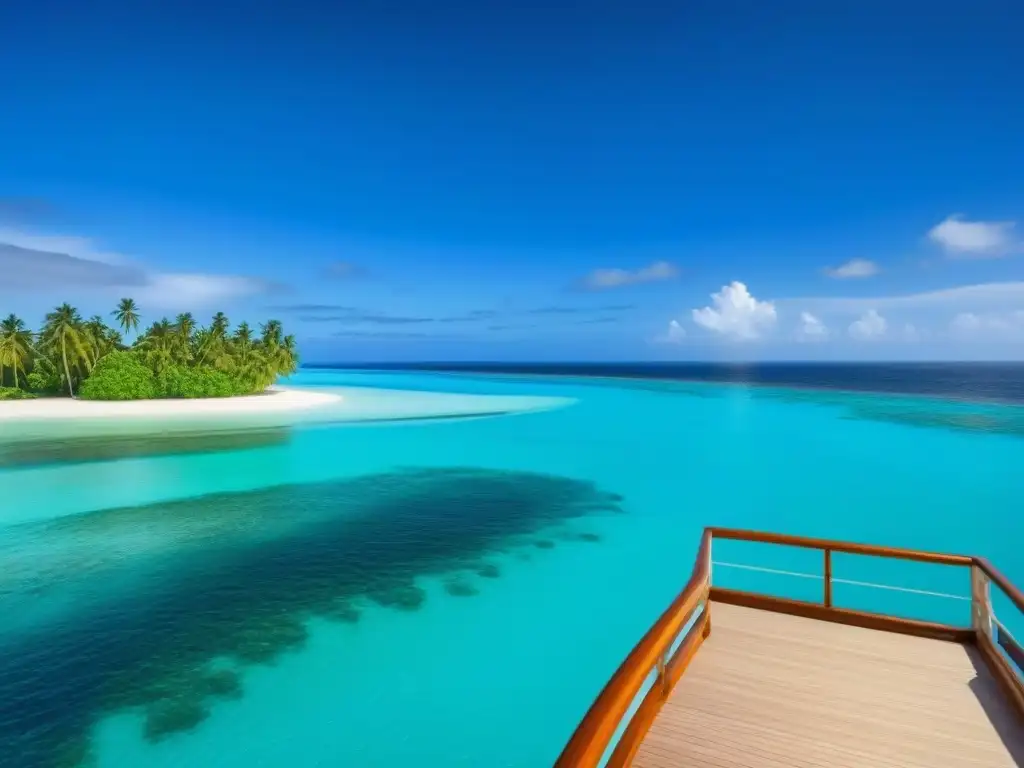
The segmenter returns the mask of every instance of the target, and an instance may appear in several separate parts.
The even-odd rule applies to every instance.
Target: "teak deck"
[[[689,582],[608,681],[558,758],[555,768],[932,768],[951,766],[998,768],[1024,765],[1024,649],[993,611],[990,590],[999,589],[1014,609],[1024,614],[1024,594],[984,558],[709,527],[704,531]],[[833,552],[848,555],[905,560],[962,569],[970,576],[971,626],[952,626],[835,606],[833,591]],[[712,585],[712,543],[719,538],[817,550],[822,556],[822,602],[799,601]]]
[[[969,646],[716,603],[712,607],[713,631],[656,717],[633,760],[633,768],[812,768],[935,768],[939,766],[972,766],[998,768],[1024,765],[1024,730],[1016,721],[986,665]]]

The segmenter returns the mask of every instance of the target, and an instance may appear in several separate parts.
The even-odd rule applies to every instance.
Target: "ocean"
[[[884,394],[926,395],[972,401],[1024,403],[1024,362],[965,363],[958,362],[910,363],[632,363],[470,363],[433,363],[340,365],[324,364],[323,369],[394,371],[424,371],[462,373],[621,378],[729,383],[747,386],[769,386],[873,392]]]
[[[402,417],[351,423],[340,416],[173,440],[66,437],[0,447],[0,768],[241,766],[550,766],[605,681],[686,581],[704,525],[738,527],[987,556],[1017,584],[1024,583],[1024,367],[1012,365],[553,366],[549,365],[350,366],[305,368],[287,384],[385,396],[407,404]],[[963,570],[836,555],[836,604],[938,621],[968,623],[970,588]],[[820,598],[820,554],[723,541],[714,550],[714,583],[804,599]],[[1019,617],[996,596],[996,612],[1022,637]],[[494,408],[459,406],[483,395]]]

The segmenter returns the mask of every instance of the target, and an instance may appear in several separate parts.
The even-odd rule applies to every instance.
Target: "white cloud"
[[[676,320],[671,320],[669,323],[665,333],[655,339],[655,343],[670,344],[680,344],[685,340],[686,332],[680,323]]]
[[[888,324],[885,318],[880,315],[876,310],[871,309],[866,312],[849,326],[849,333],[852,338],[860,340],[868,340],[883,337],[886,333]]]
[[[953,257],[981,258],[1002,256],[1013,248],[1013,230],[1016,222],[1005,221],[1001,222],[969,221],[963,219],[962,214],[955,214],[948,217],[929,231],[927,236]]]
[[[855,258],[837,267],[831,268],[826,268],[825,273],[830,277],[838,279],[847,279],[864,278],[872,276],[879,272],[878,266],[871,260]]]
[[[924,309],[928,308],[947,309],[970,309],[977,306],[996,307],[1011,307],[1024,305],[1024,281],[970,285],[914,294],[862,298],[824,297],[795,298],[778,300],[777,304],[790,306],[795,310],[797,306],[821,314],[836,313],[861,314],[872,309]]]
[[[952,331],[957,332],[971,333],[981,328],[983,324],[982,319],[977,314],[970,312],[964,312],[956,315],[950,325]]]
[[[589,274],[583,281],[583,286],[590,290],[603,290],[635,284],[664,281],[676,278],[680,272],[676,266],[666,261],[658,261],[636,270],[627,270],[618,268],[598,269]]]
[[[153,270],[128,257],[101,249],[86,237],[42,235],[0,227],[0,290],[44,292],[67,289],[90,290],[112,295],[130,295],[141,303],[160,308],[202,308],[217,302],[269,292],[276,286],[269,281],[256,277],[199,273],[165,273]]]
[[[913,323],[906,323],[903,327],[901,336],[902,340],[911,343],[915,343],[921,340],[924,335]]]
[[[693,321],[701,326],[730,338],[741,340],[750,340],[758,338],[761,334],[774,326],[777,316],[774,304],[767,301],[759,301],[751,295],[743,282],[734,281],[711,296],[713,306],[692,310]]]
[[[1005,312],[962,312],[957,314],[950,323],[950,331],[953,336],[961,338],[998,338],[1011,335],[1024,334],[1024,310]]]
[[[42,235],[0,226],[0,243],[11,245],[30,250],[67,255],[82,260],[101,262],[105,264],[125,264],[131,261],[127,256],[97,248],[90,239],[82,237],[57,235]]]
[[[830,331],[821,320],[812,314],[806,311],[801,313],[800,318],[800,326],[797,332],[797,339],[801,341],[821,341],[827,339]]]
[[[217,302],[261,294],[266,292],[270,286],[266,281],[258,278],[230,275],[157,273],[150,275],[147,285],[136,292],[138,301],[161,307],[205,307]]]

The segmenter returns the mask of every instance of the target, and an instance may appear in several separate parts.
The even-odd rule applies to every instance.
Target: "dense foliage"
[[[151,399],[157,397],[156,377],[152,370],[143,363],[138,354],[133,352],[116,350],[108,353],[97,362],[88,378],[83,382],[79,392],[79,397],[90,400],[128,400]]]
[[[0,387],[0,401],[7,400],[11,400],[30,399],[35,397],[35,395],[25,390],[12,387]]]
[[[157,396],[164,398],[190,398],[223,397],[249,393],[247,387],[224,372],[207,367],[188,367],[173,365],[168,368],[157,377]]]
[[[217,397],[256,393],[265,390],[278,376],[291,374],[298,367],[294,336],[283,336],[281,323],[273,319],[262,325],[258,337],[244,321],[232,331],[227,317],[219,311],[207,327],[200,327],[191,313],[180,314],[173,322],[164,317],[139,334],[140,313],[133,299],[122,299],[113,315],[120,330],[109,327],[99,315],[84,322],[76,309],[65,303],[47,315],[42,329],[34,334],[13,314],[0,321],[0,399],[13,399],[22,395],[2,394],[8,390],[25,394],[78,395],[85,399],[110,400]],[[123,333],[137,335],[131,345],[125,345]]]

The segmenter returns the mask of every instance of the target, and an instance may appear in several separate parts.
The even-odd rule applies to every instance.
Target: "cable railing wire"
[[[832,577],[831,582],[835,583],[874,588],[905,593],[965,601],[970,602],[970,597],[941,592],[862,581]],[[751,565],[714,560],[712,565],[723,567],[795,577],[824,581],[824,576],[817,574],[783,570]]]

